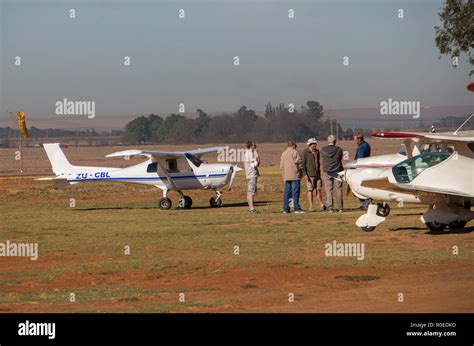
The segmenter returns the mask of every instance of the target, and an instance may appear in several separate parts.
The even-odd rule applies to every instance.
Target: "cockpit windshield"
[[[186,158],[193,163],[194,166],[198,167],[204,162],[197,157],[191,154],[187,153],[185,153]]]
[[[400,183],[409,183],[419,175],[423,171],[428,168],[436,165],[447,159],[447,158],[452,155],[448,152],[424,152],[423,154],[415,156],[404,161],[396,165],[391,169],[397,182]]]

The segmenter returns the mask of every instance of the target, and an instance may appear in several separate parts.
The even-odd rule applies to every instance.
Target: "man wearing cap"
[[[309,207],[309,211],[313,211],[313,191],[317,192],[316,193],[316,199],[320,205],[320,211],[324,211],[326,207],[325,206],[322,201],[321,191],[322,187],[322,183],[320,171],[320,154],[317,148],[317,140],[314,138],[309,138],[307,142],[308,147],[303,151],[302,155],[303,173],[306,178],[307,192]]]

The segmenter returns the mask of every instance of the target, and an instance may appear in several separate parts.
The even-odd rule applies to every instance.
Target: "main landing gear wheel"
[[[220,198],[215,197],[211,197],[209,201],[211,207],[215,208],[218,207],[222,206],[222,199]]]
[[[446,225],[441,223],[435,222],[435,221],[433,222],[427,222],[426,225],[430,231],[437,233],[442,232],[443,232],[446,227]]]
[[[386,204],[385,202],[383,203],[378,203],[377,206],[377,210],[376,214],[379,216],[383,217],[387,217],[390,213],[390,207],[387,202]]]
[[[178,207],[183,209],[187,209],[191,208],[192,204],[192,200],[189,196],[185,196],[181,198],[180,198],[178,203]]]
[[[162,209],[166,210],[171,208],[172,204],[172,202],[169,198],[165,197],[164,197],[160,199],[159,204],[159,208]]]
[[[449,229],[454,230],[458,230],[464,228],[467,223],[467,221],[456,221],[454,222],[453,222],[448,225]]]
[[[376,227],[365,226],[363,227],[359,227],[365,232],[370,232],[374,231]]]

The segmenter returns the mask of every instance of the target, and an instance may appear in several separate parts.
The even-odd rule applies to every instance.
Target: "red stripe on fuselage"
[[[375,132],[370,135],[373,137],[393,138],[403,138],[422,137],[418,134],[410,133],[394,132],[390,132],[386,133],[382,132]]]

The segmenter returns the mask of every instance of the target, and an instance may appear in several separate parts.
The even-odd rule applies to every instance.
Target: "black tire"
[[[388,203],[379,203],[378,202],[377,207],[378,205],[376,213],[378,216],[384,217],[387,217],[390,213],[390,207]]]
[[[361,227],[361,230],[365,232],[370,232],[374,231],[376,227],[372,226],[364,226],[366,227]]]
[[[192,204],[192,200],[189,196],[185,196],[181,198],[180,199],[178,205],[179,208],[183,209],[187,209],[191,208]]]
[[[191,208],[193,202],[191,197],[187,196],[183,197],[185,198],[185,208]]]
[[[427,222],[426,225],[429,230],[433,232],[440,233],[438,232],[443,232],[447,225],[435,222]]]
[[[467,223],[467,221],[456,221],[454,222],[453,222],[448,225],[449,229],[454,230],[458,230],[464,228]]]
[[[211,197],[209,201],[211,207],[216,208],[216,207],[220,207],[222,204],[222,200],[221,198],[217,199],[216,197]]]
[[[165,210],[167,210],[171,208],[172,206],[172,202],[169,198],[165,197],[164,197],[160,199],[159,204],[159,208]]]

